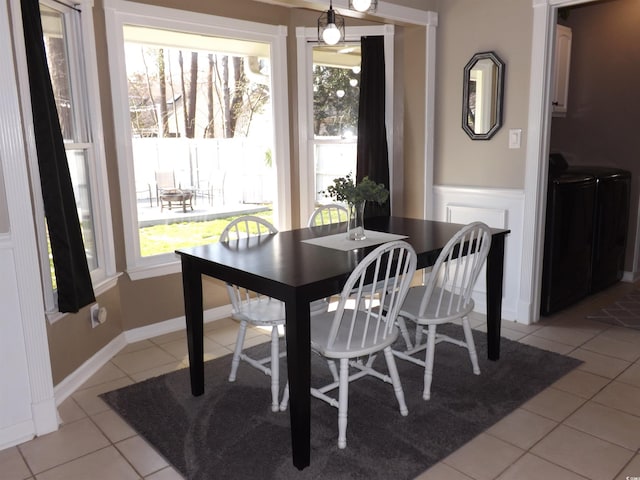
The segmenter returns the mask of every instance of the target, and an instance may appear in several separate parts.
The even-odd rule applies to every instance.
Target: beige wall
[[[404,69],[404,82],[405,94],[402,100],[404,113],[404,215],[414,218],[423,218],[423,210],[425,162],[425,110],[424,106],[426,101],[424,61],[418,61],[418,59],[424,59],[426,54],[425,48],[426,32],[424,27],[409,26],[402,29],[403,53],[402,58]]]
[[[637,0],[615,0],[572,8],[567,19],[559,22],[572,28],[572,51],[570,71],[570,80],[567,117],[563,118],[553,118],[551,133],[551,152],[562,152],[570,164],[599,165],[625,169],[632,172],[630,224],[625,265],[625,270],[633,271],[633,252],[635,241],[635,228],[638,209],[640,166],[640,137],[638,133],[638,113],[640,109],[640,97],[637,86],[640,75],[640,9]]]
[[[107,308],[107,321],[95,328],[91,328],[89,306],[83,308],[79,313],[72,315],[67,315],[52,325],[47,322],[47,335],[50,351],[53,383],[56,385],[94,355],[114,338],[122,332],[122,315],[119,298],[119,292],[117,288],[108,291],[97,299],[101,305]]]
[[[528,111],[532,26],[532,9],[530,0],[484,0],[480,2],[469,0],[443,0],[439,2],[438,20],[435,143],[434,184],[513,188],[524,189],[525,147],[524,140],[521,149],[508,149],[508,129],[513,128],[523,128],[523,141],[526,136]],[[503,116],[503,127],[489,140],[471,140],[461,128],[462,116],[462,82],[464,66],[476,52],[493,51],[505,62],[505,86]]]

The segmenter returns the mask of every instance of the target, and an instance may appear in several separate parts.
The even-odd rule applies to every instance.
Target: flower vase
[[[364,229],[364,212],[366,201],[363,201],[355,203],[348,203],[348,216],[347,239],[350,240],[363,240],[367,238]]]

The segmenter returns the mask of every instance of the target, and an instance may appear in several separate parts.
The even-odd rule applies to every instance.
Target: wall
[[[569,86],[568,111],[565,118],[553,117],[551,132],[551,152],[563,152],[569,164],[602,165],[626,169],[632,171],[632,180],[630,220],[625,267],[625,271],[634,271],[633,256],[636,239],[636,224],[640,191],[640,137],[637,132],[640,107],[637,83],[640,73],[640,13],[637,0],[614,0],[570,8],[568,19],[558,21],[572,28],[572,47]]]
[[[425,164],[424,160],[425,141],[424,137],[425,127],[425,81],[425,72],[424,63],[415,60],[425,58],[425,27],[403,27],[403,39],[404,49],[403,62],[405,66],[404,85],[406,91],[411,93],[405,95],[403,100],[404,118],[404,157],[405,161],[404,170],[404,214],[409,217],[418,218],[423,218],[423,209],[422,200],[424,193]]]
[[[524,187],[525,144],[528,110],[532,28],[532,10],[530,1],[488,0],[477,2],[466,0],[443,0],[439,3],[438,16],[437,70],[436,96],[434,184],[513,188],[520,189]],[[462,112],[463,68],[476,52],[493,51],[506,63],[503,117],[503,127],[489,140],[471,140],[461,128]],[[521,149],[508,149],[508,132],[510,128],[523,128]]]

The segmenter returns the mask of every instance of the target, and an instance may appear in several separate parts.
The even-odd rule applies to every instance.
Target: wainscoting
[[[502,318],[510,320],[519,321],[520,291],[520,276],[522,261],[522,244],[524,197],[524,191],[520,190],[442,186],[434,186],[434,201],[433,210],[434,220],[465,224],[474,221],[481,221],[494,228],[507,228],[512,232],[506,237],[505,248],[505,266],[504,273]],[[486,286],[485,277],[482,273],[474,292],[474,297],[477,312],[486,313],[486,303],[485,298]],[[526,323],[521,316],[519,322]]]

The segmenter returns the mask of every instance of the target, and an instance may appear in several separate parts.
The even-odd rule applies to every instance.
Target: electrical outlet
[[[95,304],[90,307],[90,316],[92,328],[94,328],[100,325],[100,307],[98,303]]]

